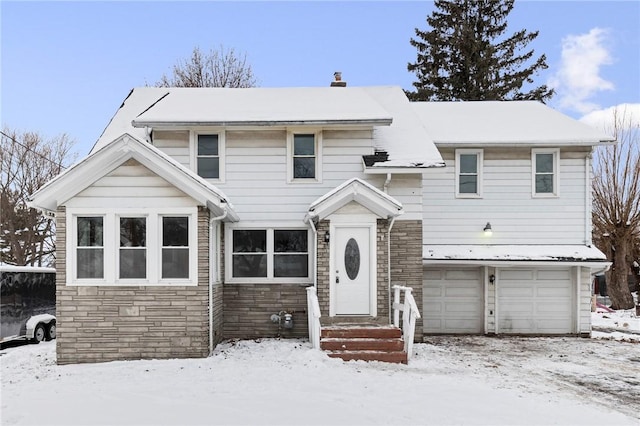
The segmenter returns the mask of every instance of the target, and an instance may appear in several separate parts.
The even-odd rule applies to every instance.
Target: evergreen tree
[[[507,28],[506,18],[513,8],[514,0],[435,0],[435,11],[426,19],[431,30],[425,31],[415,28],[416,36],[409,41],[418,51],[416,63],[408,63],[408,70],[415,73],[418,80],[412,84],[417,91],[406,93],[411,100],[432,100],[436,101],[455,100],[545,100],[553,96],[553,90],[543,85],[522,93],[524,83],[532,84],[534,75],[540,70],[548,68],[544,54],[532,63],[533,49],[521,54],[521,50],[538,36],[538,31],[532,32],[521,30],[507,38],[504,34]]]

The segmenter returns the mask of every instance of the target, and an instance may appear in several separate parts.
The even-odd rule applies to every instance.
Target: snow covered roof
[[[132,119],[153,105],[160,99],[168,94],[168,89],[164,88],[148,87],[143,87],[132,89],[106,127],[91,151],[93,153],[126,133],[142,141],[146,140],[146,130],[143,128],[136,128],[131,124]]]
[[[368,95],[367,91],[357,87],[351,88],[307,87],[305,88],[177,88],[163,89],[169,93],[150,108],[133,118],[133,127],[173,125],[204,125],[223,126],[246,125],[259,126],[263,125],[354,124],[389,125],[393,117]]]
[[[323,219],[335,212],[352,201],[356,202],[368,209],[382,218],[395,217],[404,213],[402,204],[394,198],[376,188],[367,182],[357,178],[353,178],[348,180],[311,203],[308,210],[307,218],[315,217]]]
[[[28,198],[28,206],[45,211],[55,212],[57,207],[77,194],[125,162],[129,159],[134,159],[186,194],[209,208],[217,215],[227,213],[226,220],[235,221],[239,219],[227,197],[223,192],[163,152],[148,143],[143,142],[128,134],[124,134],[111,143],[94,152],[47,183]]]
[[[414,110],[403,91],[398,87],[390,86],[362,87],[373,99],[381,104],[393,117],[393,121],[389,127],[375,127],[374,132],[374,149],[385,152],[389,156],[383,161],[373,161],[372,165],[366,168],[366,172],[371,173],[381,172],[385,173],[394,168],[408,168],[421,169],[433,167],[444,167],[444,162],[432,139],[431,135]]]
[[[437,145],[472,145],[495,146],[519,144],[544,145],[594,145],[607,142],[614,142],[614,138],[567,116],[537,101],[469,101],[465,102],[413,102],[412,106]]]
[[[428,263],[447,262],[470,263],[475,262],[488,263],[521,261],[526,262],[566,262],[607,263],[606,256],[594,246],[578,245],[423,245],[423,262]]]
[[[124,133],[128,133],[140,140],[146,140],[146,127],[197,126],[262,126],[273,125],[290,126],[299,125],[332,126],[345,125],[374,127],[374,148],[387,154],[384,161],[376,162],[367,168],[368,172],[379,170],[385,173],[394,168],[409,169],[444,166],[444,162],[423,125],[418,118],[401,88],[396,86],[363,87],[249,88],[165,88],[145,87],[133,89],[118,110],[92,150],[100,149]]]

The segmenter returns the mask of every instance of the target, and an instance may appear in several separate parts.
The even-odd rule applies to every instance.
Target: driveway
[[[529,388],[556,388],[558,392],[575,394],[585,401],[591,401],[596,406],[604,406],[640,419],[640,343],[601,339],[565,338],[536,338],[465,336],[463,337],[426,337],[424,346],[419,345],[419,351],[428,350],[429,346],[439,349],[449,354],[447,370],[452,368],[451,362],[462,370],[466,369],[475,374],[486,375],[487,369],[495,371],[495,375],[504,377],[504,387]]]

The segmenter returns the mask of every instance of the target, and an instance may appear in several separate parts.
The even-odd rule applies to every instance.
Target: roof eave
[[[390,126],[392,122],[392,118],[374,118],[370,119],[340,119],[334,120],[330,119],[314,120],[264,120],[220,121],[213,120],[209,121],[170,121],[132,120],[132,126],[137,128],[150,127],[203,127],[207,126],[214,127],[239,127],[243,126],[258,127],[262,127],[278,125],[283,126],[333,126],[337,125],[344,126]]]
[[[517,266],[543,266],[556,265],[560,264],[566,266],[581,266],[595,269],[598,268],[608,269],[612,263],[605,260],[589,259],[573,259],[569,260],[553,259],[509,260],[505,259],[501,260],[491,259],[449,259],[423,258],[423,265],[465,265],[488,266],[502,267]]]

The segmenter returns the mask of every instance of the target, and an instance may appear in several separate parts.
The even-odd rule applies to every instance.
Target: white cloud
[[[559,69],[549,80],[548,84],[555,89],[560,97],[559,102],[561,108],[573,110],[585,114],[599,108],[597,104],[590,100],[598,91],[614,90],[614,84],[610,81],[603,79],[600,75],[601,67],[613,63],[612,57],[606,45],[609,38],[608,30],[599,28],[593,28],[588,33],[579,35],[567,35],[562,41],[561,63]]]
[[[611,134],[613,133],[614,125],[617,119],[619,130],[630,130],[632,127],[637,129],[640,125],[640,103],[624,103],[618,105],[592,111],[580,118],[580,121],[593,127]]]

